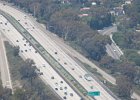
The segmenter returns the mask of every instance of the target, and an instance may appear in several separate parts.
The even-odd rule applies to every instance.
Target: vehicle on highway
[[[94,80],[93,79],[90,74],[85,74],[84,77],[86,80],[90,81]]]

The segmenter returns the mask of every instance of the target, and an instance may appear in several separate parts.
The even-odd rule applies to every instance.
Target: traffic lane
[[[110,56],[115,59],[119,59],[119,57],[116,53],[116,50],[115,52],[113,47],[112,49],[112,46],[108,44],[106,46],[106,50],[109,56]]]
[[[111,46],[115,51],[118,56],[120,57],[122,55],[120,51],[118,49],[114,43],[112,43]]]
[[[66,59],[65,57],[64,59]],[[35,35],[35,32],[34,33]],[[51,45],[51,47],[52,47],[52,46]],[[64,66],[65,66],[65,65],[64,64]]]
[[[123,53],[121,49],[120,49],[118,45],[117,47],[117,45],[113,39],[112,37],[113,35],[112,34],[109,36],[112,41],[112,42],[119,52],[121,56],[122,54],[123,56]]]
[[[35,34],[35,32],[33,31],[33,34]],[[29,29],[29,27],[25,27]],[[40,33],[39,31],[38,33]],[[28,22],[29,23],[29,22]],[[29,30],[28,30],[29,31]],[[37,32],[37,31],[36,31]],[[40,35],[40,34],[39,34]]]
[[[11,35],[8,37],[13,37],[9,40],[14,39],[13,42],[15,40],[15,43],[14,44],[17,42],[14,37],[12,36],[18,36],[14,34],[15,35],[10,34]],[[23,45],[25,43],[20,44]],[[30,54],[29,59],[31,56]],[[33,54],[32,57],[34,57]],[[16,32],[11,32],[14,33]],[[24,45],[23,48],[25,47]],[[29,55],[28,53],[27,55]],[[20,46],[20,45],[19,44],[19,46]],[[37,61],[38,61],[38,60],[37,59]],[[41,59],[41,61],[42,61],[42,60]]]
[[[0,31],[0,67],[1,71],[0,69],[2,82],[3,87],[6,87],[12,89],[11,81],[9,71],[8,72],[9,68],[8,70],[9,67],[8,66],[7,59],[4,47],[4,43],[2,42],[4,42],[2,38],[2,37],[1,33],[2,34]]]
[[[49,49],[49,47],[56,47],[55,46],[51,44],[51,46],[49,44],[47,45],[47,44],[44,44],[44,46],[46,46],[48,52],[48,48],[51,53],[52,56],[54,54],[55,57],[55,54],[54,54],[55,52],[52,52],[54,50],[54,48]],[[64,61],[62,59],[65,59],[66,61],[67,57],[65,57],[63,56],[63,58],[61,56],[58,56],[56,55],[56,57],[55,58],[58,57],[58,59],[55,60],[61,59],[61,60],[57,61],[60,62],[63,66],[68,66],[64,64]],[[34,35],[35,33],[41,33],[35,30],[35,31],[32,31]],[[38,36],[43,37],[40,34],[38,34]],[[48,42],[44,41],[44,43],[48,43]],[[58,52],[58,55],[60,54],[61,51],[60,52]],[[41,42],[41,45],[43,42]],[[58,50],[55,50],[55,51],[58,51]],[[42,40],[41,38],[40,40]],[[67,61],[69,61],[69,59]],[[79,70],[79,71],[81,71]],[[62,58],[62,59],[61,59]],[[79,73],[78,74],[79,74]],[[78,75],[79,76],[79,75]],[[87,86],[88,86],[88,85]]]
[[[30,58],[32,56],[28,54],[26,56],[28,55],[27,59],[28,58]],[[32,55],[33,57],[38,58],[36,57]],[[24,44],[23,42],[21,45]],[[52,73],[49,74],[52,75]],[[38,60],[37,59],[37,61],[38,61]],[[41,61],[42,61],[42,60],[41,59]],[[47,73],[48,73],[48,72],[47,71]],[[48,75],[47,76],[48,78]],[[55,74],[55,76],[56,76],[56,75]],[[58,81],[57,80],[57,82],[58,82]],[[51,82],[51,84],[52,84],[52,83]]]
[[[117,32],[117,27],[118,26],[114,25],[107,28],[103,28],[105,29],[98,31],[100,34],[105,35],[111,35],[113,31],[114,32]]]

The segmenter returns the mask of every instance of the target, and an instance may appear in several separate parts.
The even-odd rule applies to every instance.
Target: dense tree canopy
[[[115,20],[114,21],[114,16],[110,14],[108,9],[104,7],[91,7],[91,15],[92,17],[90,22],[89,23],[91,28],[96,29],[103,29],[105,27],[111,26],[112,24]]]
[[[85,50],[87,51],[88,55],[88,57],[92,58],[95,60],[100,60],[103,55],[105,55],[105,44],[110,42],[110,40],[106,41],[106,40],[110,38],[106,37],[102,37],[101,35],[98,35],[98,32],[94,30],[93,30],[90,28],[96,29],[100,29],[104,27],[106,27],[112,24],[112,17],[105,8],[99,7],[91,8],[91,10],[89,11],[92,18],[88,24],[82,21],[78,15],[79,15],[80,11],[80,5],[81,7],[92,2],[89,0],[70,0],[70,3],[72,4],[64,4],[60,1],[56,0],[7,0],[10,2],[14,2],[15,5],[19,6],[29,12],[34,13],[32,14],[38,18],[37,20],[46,24],[46,27],[51,31],[55,33],[61,37],[65,40],[72,41],[74,41]],[[95,1],[97,2],[99,0]]]

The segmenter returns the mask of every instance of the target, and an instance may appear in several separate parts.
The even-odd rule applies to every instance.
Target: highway
[[[96,80],[92,78],[92,81],[89,81],[84,78],[84,75],[88,74],[85,70],[80,67],[82,66],[80,66],[70,57],[58,46],[56,45],[54,41],[50,38],[42,31],[36,27],[36,24],[35,26],[28,17],[28,16],[21,12],[13,8],[6,5],[5,7],[3,4],[0,4],[0,9],[8,13],[12,16],[19,21],[19,22],[33,37],[46,49],[48,53],[52,55],[52,57],[62,65],[65,69],[66,70],[83,86],[88,92],[95,91],[100,91],[101,93],[101,95],[100,96],[96,96],[95,99],[100,100],[115,100],[115,98],[110,95]],[[15,14],[16,12],[16,16]],[[21,45],[23,45],[22,43]]]
[[[50,85],[55,92],[64,100],[75,100],[73,99],[77,100],[81,100],[81,97],[66,83],[54,70],[40,55],[40,54],[36,52],[36,51],[33,47],[33,46],[29,44],[29,43],[15,28],[9,23],[7,19],[5,19],[1,14],[0,16],[0,22],[3,22],[0,25],[0,29],[11,43],[15,46],[19,46],[20,48],[20,53],[19,53],[24,59],[28,59],[28,58],[33,60],[34,61],[36,66],[40,71],[40,72],[44,74],[40,76],[46,84]]]
[[[96,68],[98,73],[99,73],[109,82],[113,84],[116,84],[116,79],[107,73],[103,70],[97,66],[91,61],[87,58],[81,54],[65,43],[65,41],[64,41],[55,34],[50,32],[51,31],[46,30],[46,29],[45,25],[43,25],[37,22],[36,20],[37,19],[32,16],[30,15],[28,16],[33,23],[46,34],[47,34],[48,38],[49,37],[62,49],[69,55],[72,57],[77,58],[82,62],[87,64],[93,68]],[[24,15],[29,15],[26,13],[22,10],[14,6],[12,5],[14,4],[11,4],[4,2],[5,3],[10,6],[11,6],[16,9],[24,13],[26,14]]]
[[[1,74],[2,86],[8,88],[13,89],[12,86],[10,74],[9,69],[9,65],[7,59],[6,53],[4,45],[4,36],[3,38],[2,33],[0,30],[0,72]]]
[[[110,38],[112,42],[111,46],[110,44],[107,44],[106,47],[106,51],[110,57],[111,56],[114,60],[115,59],[119,60],[121,56],[122,54],[123,56],[123,52],[121,50],[116,44],[112,37],[112,33],[115,32],[117,32],[117,27],[118,26],[114,25],[112,26],[111,26],[102,30],[99,30],[98,32],[103,35],[108,35]]]
[[[103,35],[111,35],[113,31],[114,32],[117,32],[117,27],[118,26],[114,25],[109,27],[102,29],[104,30],[98,30],[99,33]]]
[[[106,51],[108,54],[110,56],[114,59],[118,59],[119,60],[121,55],[120,54],[118,51],[117,49],[116,51],[116,48],[114,44],[112,43],[111,45],[107,44],[106,47]]]

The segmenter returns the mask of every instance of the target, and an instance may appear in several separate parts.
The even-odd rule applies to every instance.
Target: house
[[[77,15],[81,18],[82,17],[86,17],[90,15],[87,14],[81,14]]]
[[[125,5],[131,4],[133,2],[131,0],[127,0],[126,2],[125,0]]]

